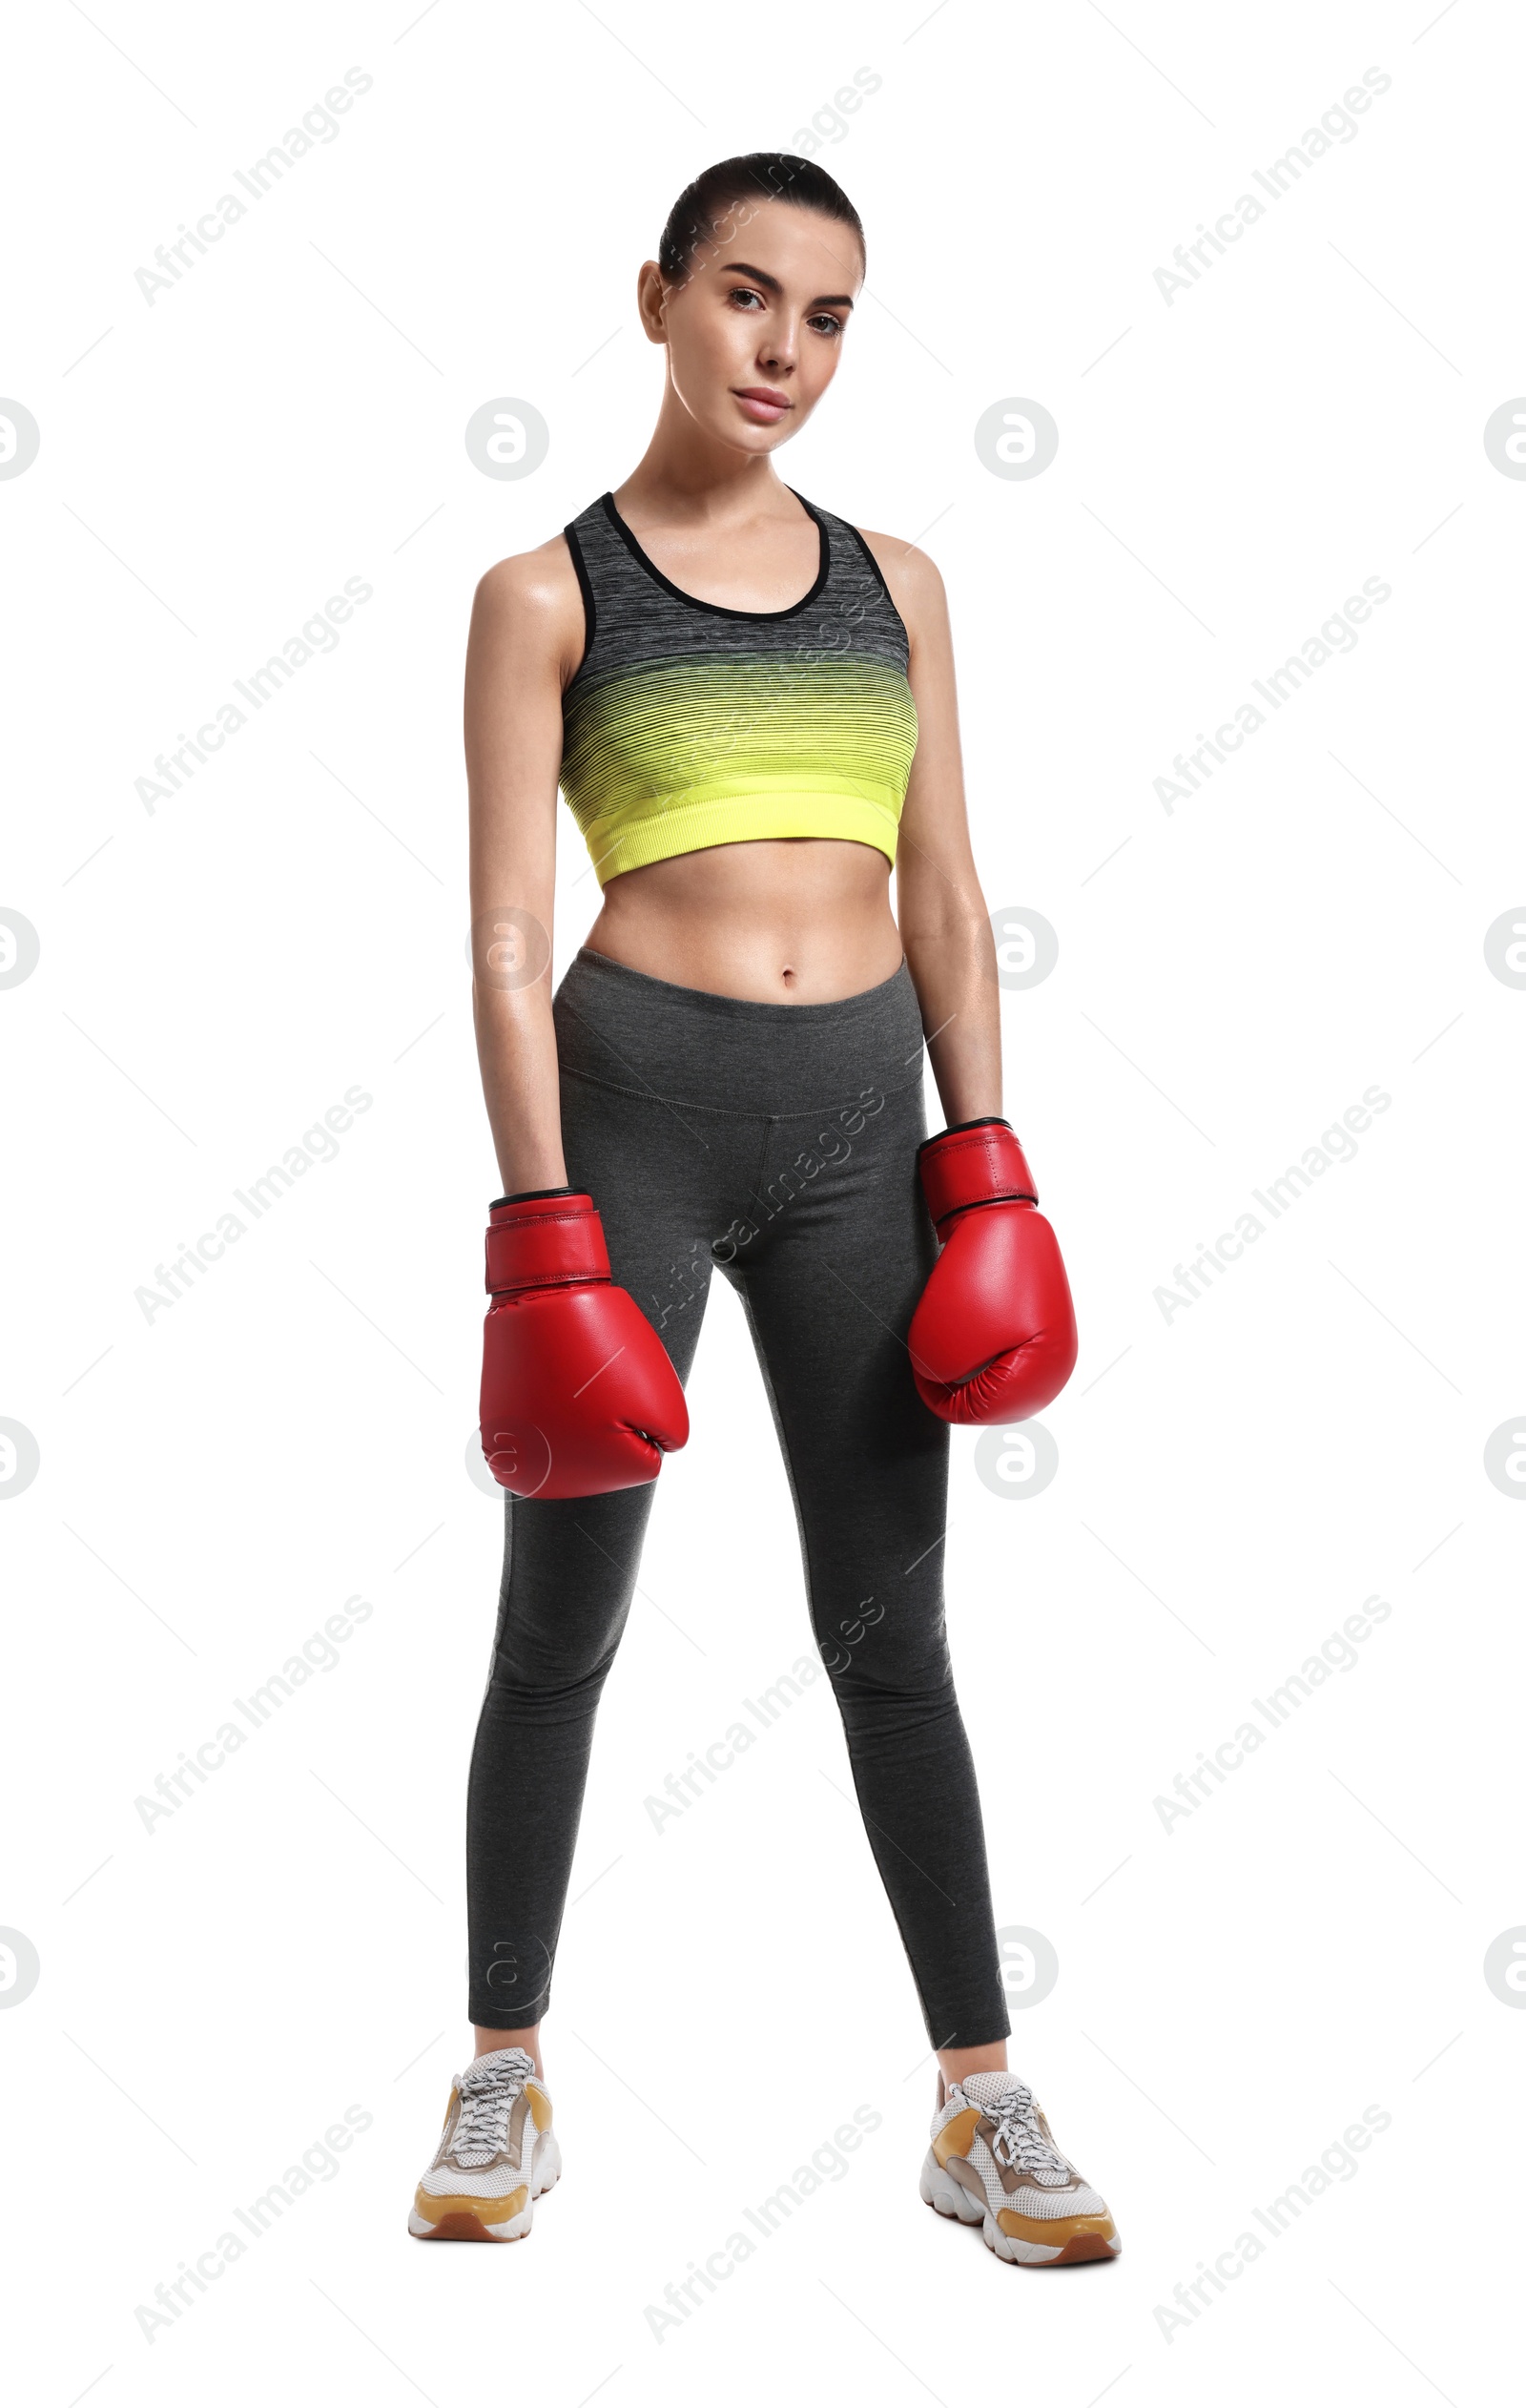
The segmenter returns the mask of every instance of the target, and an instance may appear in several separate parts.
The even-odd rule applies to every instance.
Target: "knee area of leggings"
[[[880,1705],[891,1710],[906,1709],[930,1716],[959,1709],[952,1667],[946,1649],[932,1655],[885,1657],[876,1662],[867,1649],[851,1651],[849,1661],[827,1662],[827,1669],[839,1707]]]
[[[487,1684],[489,1693],[509,1701],[549,1709],[564,1707],[575,1711],[596,1704],[614,1660],[614,1647],[590,1659],[568,1652],[552,1655],[542,1650],[499,1647],[495,1651]]]
[[[892,1610],[879,1610],[872,1598],[847,1608],[829,1607],[813,1610],[813,1629],[821,1661],[835,1682],[857,1673],[872,1685],[902,1689],[952,1685],[953,1670],[940,1599],[923,1612],[910,1600]]]

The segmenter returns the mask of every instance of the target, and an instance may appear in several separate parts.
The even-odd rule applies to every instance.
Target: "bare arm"
[[[583,608],[566,544],[560,536],[537,550],[500,562],[481,580],[474,602],[465,675],[464,736],[470,808],[470,874],[474,1019],[485,1104],[505,1194],[566,1185],[550,980],[557,794],[562,746],[561,691],[583,651]]]
[[[949,1126],[1001,1112],[1000,1034],[995,943],[973,858],[966,817],[952,644],[943,583],[928,556],[885,535],[866,534],[910,635],[909,677],[918,716],[918,739],[900,823],[896,867],[897,915],[907,964],[920,1005],[929,1058]]]

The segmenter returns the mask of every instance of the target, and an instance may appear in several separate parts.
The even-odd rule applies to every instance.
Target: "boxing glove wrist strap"
[[[495,1199],[490,1211],[505,1206],[557,1197],[569,1196],[579,1192],[567,1185],[539,1191],[523,1191]]]
[[[951,1216],[972,1207],[1001,1201],[1037,1205],[1037,1191],[1020,1142],[1006,1120],[991,1118],[959,1125],[928,1140],[918,1148],[918,1160],[923,1193],[931,1217],[939,1230]]]
[[[494,1205],[486,1234],[486,1287],[489,1294],[500,1295],[528,1288],[610,1280],[610,1267],[599,1214],[588,1194],[568,1190],[510,1198]]]

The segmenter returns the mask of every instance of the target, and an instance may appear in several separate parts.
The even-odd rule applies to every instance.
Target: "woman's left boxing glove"
[[[656,1478],[664,1453],[683,1447],[690,1432],[684,1393],[666,1349],[628,1291],[613,1283],[600,1217],[588,1194],[569,1190],[523,1194],[493,1204],[486,1235],[486,1286],[492,1299],[485,1318],[480,1431],[485,1456],[497,1483],[522,1498],[563,1499],[595,1495],[644,1484]]]
[[[953,1128],[920,1145],[918,1159],[923,1194],[942,1246],[910,1326],[908,1344],[918,1391],[931,1411],[949,1422],[987,1424],[1036,1415],[1061,1392],[1076,1363],[1078,1341],[1072,1300],[1055,1233],[1037,1208],[1037,1193],[1020,1144],[1006,1119],[985,1118]]]

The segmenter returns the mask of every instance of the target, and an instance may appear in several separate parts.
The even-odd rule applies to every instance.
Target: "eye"
[[[759,308],[765,307],[763,297],[753,288],[737,287],[732,288],[728,296],[730,302],[739,305],[748,302],[756,302]]]
[[[813,329],[829,337],[840,335],[843,330],[844,322],[830,312],[822,312],[807,321]]]

